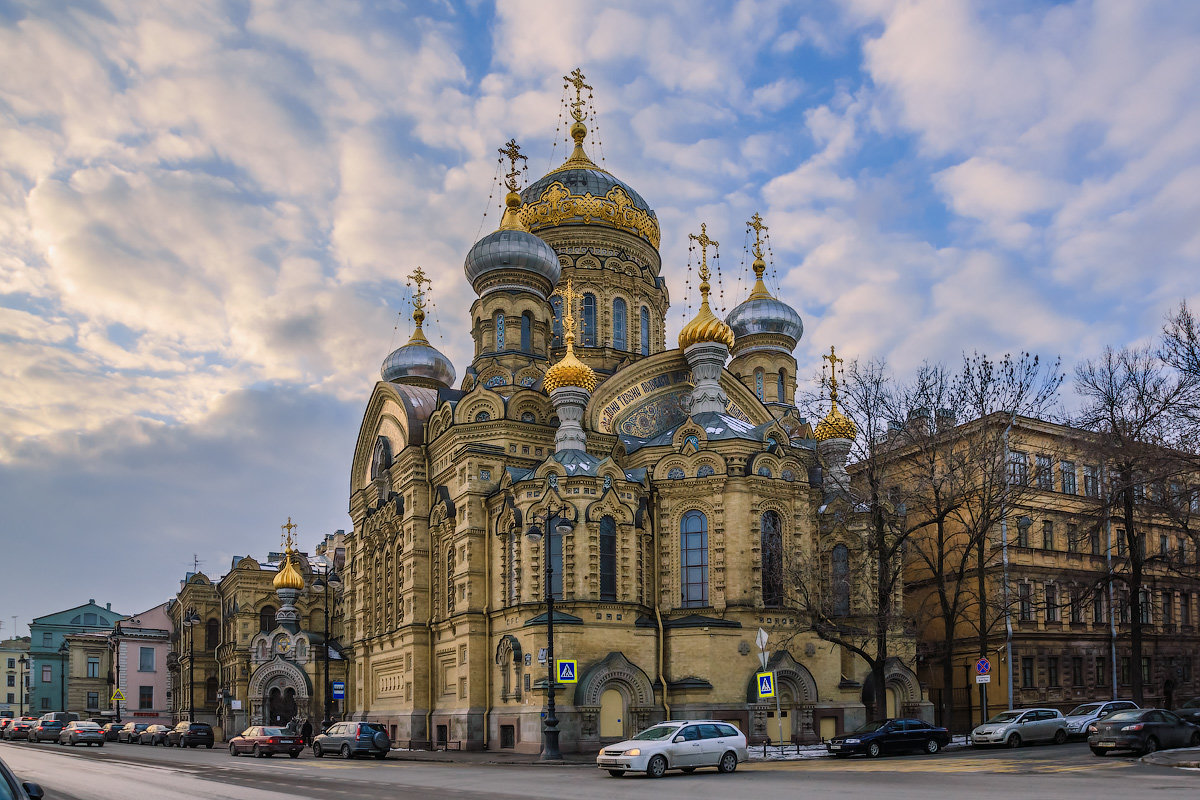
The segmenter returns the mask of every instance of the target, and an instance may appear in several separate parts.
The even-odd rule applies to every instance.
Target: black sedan
[[[1200,728],[1185,721],[1171,711],[1160,709],[1137,709],[1118,712],[1089,725],[1088,743],[1094,755],[1103,756],[1110,752],[1124,750],[1142,753],[1151,753],[1161,749],[1200,746]]]
[[[827,750],[837,758],[857,754],[864,754],[870,757],[877,757],[882,754],[906,751],[918,751],[934,754],[951,741],[951,735],[947,729],[933,726],[921,720],[911,719],[885,719],[867,723],[855,731],[833,738],[827,742]]]
[[[1186,721],[1195,724],[1200,725],[1200,698],[1193,698],[1175,710],[1176,714]]]
[[[101,729],[104,735],[105,741],[118,741],[119,732],[124,728],[124,723],[118,722],[110,722],[102,726]]]

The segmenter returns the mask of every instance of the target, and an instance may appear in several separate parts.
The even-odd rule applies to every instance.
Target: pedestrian
[[[301,736],[303,744],[307,746],[312,742],[313,734],[313,727],[311,722],[307,718],[302,726]]]

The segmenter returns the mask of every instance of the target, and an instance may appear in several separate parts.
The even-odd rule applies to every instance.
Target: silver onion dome
[[[757,334],[773,334],[786,336],[793,341],[793,348],[803,335],[803,324],[800,316],[791,306],[773,297],[768,296],[748,299],[735,307],[726,319],[736,338]]]
[[[540,238],[526,231],[518,229],[500,229],[480,239],[467,254],[464,265],[465,274],[476,293],[480,293],[479,282],[491,273],[501,270],[512,270],[528,272],[548,282],[551,288],[556,285],[561,274],[561,269],[557,254],[552,247]]]
[[[381,368],[382,380],[389,382],[409,382],[419,385],[439,384],[447,388],[454,384],[456,377],[454,366],[446,356],[427,342],[410,342],[393,351],[384,361]]]

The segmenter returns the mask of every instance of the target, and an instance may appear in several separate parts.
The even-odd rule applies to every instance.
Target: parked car
[[[864,754],[870,757],[877,757],[882,754],[906,751],[921,751],[931,754],[936,753],[951,741],[951,735],[947,728],[936,727],[918,719],[885,719],[870,722],[852,732],[830,739],[827,743],[827,750],[836,757],[845,757],[856,754]]]
[[[64,723],[56,719],[46,719],[43,717],[35,721],[29,731],[28,740],[32,742],[57,741],[59,734],[64,727]]]
[[[315,756],[319,758],[325,755],[339,754],[346,759],[359,755],[373,755],[378,759],[384,759],[390,750],[391,742],[383,725],[378,723],[356,722],[337,722],[314,739],[313,750]]]
[[[659,778],[669,769],[678,769],[689,773],[700,767],[716,767],[720,773],[733,773],[739,762],[748,758],[746,737],[734,725],[718,720],[665,721],[642,731],[629,740],[604,747],[597,756],[597,766],[608,771],[612,777],[621,777],[628,771],[643,772],[650,778]]]
[[[78,714],[74,712],[49,712],[40,716],[39,719],[46,720],[58,721],[64,726],[70,722],[79,720],[80,718]]]
[[[1048,741],[1058,744],[1065,742],[1068,736],[1066,720],[1058,709],[1034,708],[1032,709],[1017,709],[1000,713],[975,728],[971,734],[971,742],[976,747],[997,744],[1015,748],[1029,742]]]
[[[1123,701],[1106,701],[1081,704],[1066,714],[1067,730],[1069,737],[1087,738],[1088,733],[1088,725],[1117,711],[1140,708],[1135,702],[1121,700]]]
[[[109,722],[102,726],[101,729],[104,735],[106,741],[118,741],[118,737],[120,732],[124,726],[124,723],[118,722]]]
[[[28,739],[29,733],[32,727],[37,722],[37,718],[27,716],[13,720],[4,730],[3,735],[6,740]]]
[[[31,782],[21,782],[2,760],[0,760],[0,796],[17,800],[41,800],[44,796],[44,792],[38,784]]]
[[[214,734],[210,725],[202,722],[190,722],[184,721],[177,724],[174,728],[170,729],[167,735],[167,746],[186,747],[195,747],[204,746],[211,750],[214,743]]]
[[[14,718],[10,717],[0,717],[0,736],[2,736],[4,731]]]
[[[1175,710],[1175,713],[1183,719],[1193,724],[1200,725],[1200,698],[1193,698]]]
[[[74,721],[67,724],[61,731],[58,738],[58,743],[74,745],[82,744],[103,746],[105,741],[103,733],[99,725],[91,721]]]
[[[138,743],[138,738],[143,731],[148,727],[150,723],[130,722],[125,724],[119,732],[117,740],[119,742],[135,744]]]
[[[1200,747],[1200,727],[1185,721],[1171,711],[1159,709],[1137,709],[1117,712],[1090,725],[1088,741],[1094,755],[1101,756],[1120,750],[1129,750],[1146,754],[1162,749],[1181,747]]]
[[[286,753],[292,758],[298,758],[304,746],[301,736],[279,727],[252,726],[229,741],[229,754],[234,757],[248,752],[256,757],[268,757],[278,753]]]
[[[168,735],[171,730],[170,726],[158,724],[151,724],[141,731],[137,739],[137,743],[143,745],[157,745],[168,746]]]

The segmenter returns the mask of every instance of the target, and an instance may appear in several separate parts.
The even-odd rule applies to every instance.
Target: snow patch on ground
[[[814,745],[790,745],[782,746],[772,745],[765,748],[761,745],[753,745],[748,748],[750,761],[781,761],[806,760],[832,757],[823,743]],[[964,748],[969,746],[966,736],[953,736],[951,742],[942,750],[951,750]]]

